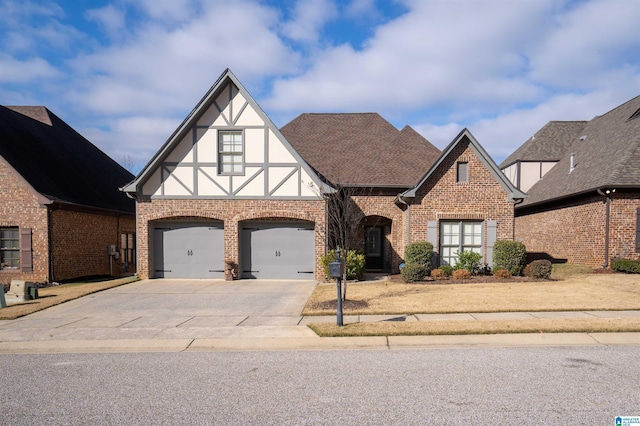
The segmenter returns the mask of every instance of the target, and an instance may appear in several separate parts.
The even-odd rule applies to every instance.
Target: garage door
[[[241,260],[242,278],[285,279],[314,279],[315,252],[314,247],[315,238],[313,223],[301,222],[294,223],[248,223],[242,228],[241,251],[242,256]]]
[[[224,278],[224,234],[222,222],[202,223],[175,223],[171,222],[156,224],[154,231],[154,243],[155,277],[160,278]]]

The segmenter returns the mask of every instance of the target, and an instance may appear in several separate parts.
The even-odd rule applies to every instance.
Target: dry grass
[[[554,265],[552,277],[556,281],[517,282],[513,281],[473,284],[473,280],[465,284],[407,284],[387,281],[350,284],[348,288],[348,300],[343,309],[344,315],[402,315],[428,313],[510,312],[613,310],[640,310],[640,276],[621,274],[592,274],[591,268],[574,265]],[[640,318],[615,319],[591,318],[571,318],[567,319],[466,320],[443,320],[400,322],[359,322],[339,327],[332,323],[319,323],[309,325],[320,336],[360,336],[475,334],[552,332],[640,332]],[[303,311],[303,315],[335,315],[335,284],[324,284],[317,286]]]
[[[137,281],[138,277],[127,277],[108,281],[85,283],[73,283],[43,288],[38,290],[39,295],[38,299],[18,304],[14,304],[10,305],[6,308],[0,309],[0,320],[15,319],[77,298],[132,282]]]
[[[367,322],[348,324],[342,327],[332,323],[322,323],[310,324],[310,328],[319,335],[323,337],[372,336],[445,335],[484,334],[531,333],[596,332],[640,332],[640,319],[636,318],[612,319],[595,318],[591,319],[567,319],[496,320],[419,321],[413,322]]]
[[[640,276],[621,274],[588,274],[586,275],[575,275],[563,281],[511,282],[448,285],[434,284],[408,284],[385,281],[350,284],[348,288],[348,299],[359,302],[352,310],[349,305],[345,305],[344,313],[357,315],[438,313],[495,312],[575,311],[580,310],[640,310]],[[303,311],[303,315],[335,315],[335,284],[322,284],[317,286]]]

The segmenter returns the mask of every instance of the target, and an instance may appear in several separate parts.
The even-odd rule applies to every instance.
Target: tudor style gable
[[[128,192],[135,192],[139,198],[173,198],[249,199],[253,198],[284,199],[318,199],[321,183],[310,168],[301,158],[231,72],[227,69],[221,77],[133,183],[124,189]]]

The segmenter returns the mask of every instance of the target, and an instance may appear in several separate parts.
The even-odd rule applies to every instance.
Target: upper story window
[[[457,165],[457,183],[464,183],[468,182],[468,162],[458,162]]]
[[[18,227],[2,227],[0,230],[0,269],[10,268],[13,269],[19,268],[20,264],[20,250],[19,231]]]
[[[219,152],[218,156],[219,174],[230,175],[244,175],[244,154],[243,131],[219,131],[219,144],[218,148]]]

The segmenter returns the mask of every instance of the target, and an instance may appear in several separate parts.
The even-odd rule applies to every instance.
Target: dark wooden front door
[[[383,269],[384,261],[383,255],[384,253],[383,244],[384,228],[379,226],[365,227],[365,244],[366,248],[365,252],[366,256],[366,269],[374,270],[379,269]]]

